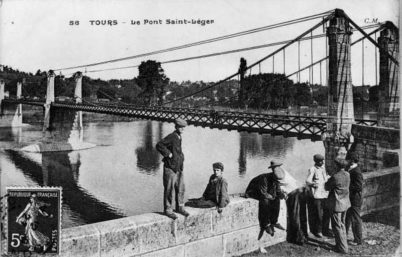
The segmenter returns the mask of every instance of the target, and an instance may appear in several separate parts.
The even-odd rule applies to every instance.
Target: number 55
[[[19,247],[20,245],[20,237],[21,237],[18,233],[14,233],[12,234],[11,245],[13,247]]]

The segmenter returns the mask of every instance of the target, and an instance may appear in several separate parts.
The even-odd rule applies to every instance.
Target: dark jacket
[[[350,170],[349,169],[350,179],[350,185],[349,189],[350,193],[350,197],[351,205],[355,207],[361,207],[362,203],[362,198],[363,180],[363,176],[359,166],[358,166]]]
[[[217,177],[213,174],[210,178],[207,186],[204,192],[203,197],[204,199],[209,200],[210,200],[216,203],[218,207],[222,208],[227,206],[230,201],[229,199],[228,190],[228,185],[227,181],[223,178],[221,177]]]
[[[258,176],[252,179],[249,184],[246,190],[246,196],[249,197],[259,200],[271,200],[275,199],[279,197],[280,189],[279,185],[277,181],[272,172],[270,173],[265,173]]]
[[[350,203],[349,195],[350,177],[349,173],[344,170],[341,170],[333,175],[325,184],[325,189],[329,191],[328,202],[328,207],[330,211],[339,212],[343,212],[347,210],[351,206]]]
[[[182,139],[181,141],[181,136],[175,131],[157,143],[156,148],[161,154],[164,158],[163,159],[164,165],[165,167],[173,170],[174,172],[183,171],[184,154],[183,154],[181,145]],[[170,153],[172,153],[172,157],[170,159],[169,156]]]

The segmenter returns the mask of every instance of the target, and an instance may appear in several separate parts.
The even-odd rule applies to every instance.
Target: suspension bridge
[[[323,13],[263,27],[188,44],[132,56],[105,61],[51,70],[47,74],[47,89],[45,101],[36,101],[22,97],[22,83],[18,84],[17,97],[4,98],[4,81],[1,85],[0,96],[2,110],[16,106],[21,110],[21,105],[30,105],[43,106],[45,111],[44,131],[53,128],[55,113],[66,111],[77,113],[73,122],[74,126],[82,127],[82,111],[124,116],[142,119],[147,119],[171,122],[180,117],[197,126],[252,132],[279,134],[304,138],[320,139],[323,133],[341,134],[350,133],[350,124],[361,124],[367,126],[390,125],[398,123],[399,117],[398,52],[399,40],[398,29],[390,22],[362,27],[358,25],[342,10],[337,9]],[[235,53],[268,47],[279,47],[250,65],[241,68],[230,76],[190,94],[167,101],[158,106],[145,106],[131,105],[120,101],[112,104],[86,101],[82,96],[82,72],[74,73],[76,84],[74,95],[74,102],[62,102],[55,100],[55,71],[85,69],[85,74],[105,71],[138,67],[138,65],[89,70],[90,67],[150,56],[216,42],[224,40],[301,23],[318,19],[317,23],[292,39],[244,48],[164,61],[160,63],[167,64]],[[326,115],[287,115],[256,113],[244,111],[217,111],[213,109],[185,108],[171,107],[175,104],[220,86],[225,82],[237,78],[239,82],[237,101],[243,105],[246,98],[243,91],[246,73],[256,69],[261,73],[261,64],[270,62],[272,66],[272,73],[278,73],[278,62],[274,61],[281,58],[281,72],[287,78],[292,78],[300,82],[302,73],[308,72],[309,83],[314,84],[314,75],[318,70],[320,85],[325,81],[328,87],[328,103]],[[380,104],[377,119],[355,119],[353,103],[353,91],[351,69],[352,50],[360,42],[362,47],[361,56],[362,85],[365,85],[365,66],[375,65],[375,81],[380,87]],[[306,54],[300,49],[303,41],[310,42],[309,54],[310,60],[309,65],[301,66],[301,55]],[[365,59],[365,41],[374,46],[374,63],[368,63]],[[291,67],[297,66],[297,71],[287,73],[289,62]],[[351,35],[355,31],[362,36],[353,41]],[[314,41],[324,39],[324,44],[319,45]],[[326,33],[316,33],[322,29]],[[324,56],[315,59],[320,54]],[[273,84],[281,81],[272,81]]]

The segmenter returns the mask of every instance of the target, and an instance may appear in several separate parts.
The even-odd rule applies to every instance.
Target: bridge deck
[[[189,108],[149,107],[141,107],[130,105],[120,105],[107,103],[83,104],[64,102],[52,102],[51,108],[66,109],[81,111],[117,115],[136,118],[172,122],[178,118],[183,118],[190,124],[198,126],[232,130],[263,133],[280,134],[286,136],[296,136],[300,138],[309,138],[313,140],[320,140],[322,133],[326,131],[326,122],[329,117],[316,116],[277,115],[257,113],[225,111],[204,110]],[[3,103],[20,104],[43,106],[45,102],[39,101],[35,101],[8,99],[4,99]],[[356,120],[356,123],[371,126],[377,125],[375,120]]]

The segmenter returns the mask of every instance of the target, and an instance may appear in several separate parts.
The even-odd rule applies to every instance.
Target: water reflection
[[[278,157],[285,155],[285,153],[291,151],[293,147],[293,140],[288,139],[280,136],[274,137],[270,135],[253,133],[241,132],[240,135],[238,165],[239,163],[239,174],[244,175],[247,169],[247,158],[262,158],[267,156]]]
[[[163,207],[163,166],[160,155],[155,148],[155,144],[162,138],[174,130],[174,124],[154,121],[136,121],[132,122],[96,122],[84,124],[84,140],[95,144],[99,147],[77,152],[58,152],[38,154],[31,154],[7,150],[4,154],[0,154],[1,182],[4,186],[12,185],[31,186],[42,185],[63,187],[63,226],[68,227],[150,212],[161,211]],[[183,133],[183,149],[185,156],[184,168],[186,188],[186,197],[193,198],[201,195],[212,172],[212,162],[221,161],[225,166],[225,177],[229,184],[229,193],[241,193],[253,177],[268,171],[267,167],[273,158],[284,163],[284,167],[300,181],[304,181],[308,169],[312,164],[312,156],[316,153],[324,153],[322,143],[279,136],[263,135],[252,133],[222,130],[188,126]],[[43,134],[41,125],[23,128],[22,131],[0,130],[0,149],[19,149],[42,139]]]
[[[6,152],[11,161],[23,172],[23,174],[41,186],[48,186],[63,187],[63,203],[69,210],[73,211],[75,217],[73,222],[76,224],[84,224],[97,222],[124,217],[116,209],[105,203],[98,200],[78,185],[80,164],[80,152],[58,152],[37,154],[25,153],[12,150],[7,150]]]
[[[137,158],[137,166],[140,171],[144,171],[149,174],[154,174],[159,166],[161,159],[159,152],[156,150],[155,145],[162,137],[163,130],[162,129],[162,123],[155,123],[151,121],[146,121],[146,125],[143,130],[142,136],[143,140],[143,144],[135,150]],[[153,124],[156,125],[156,131],[153,130]]]

